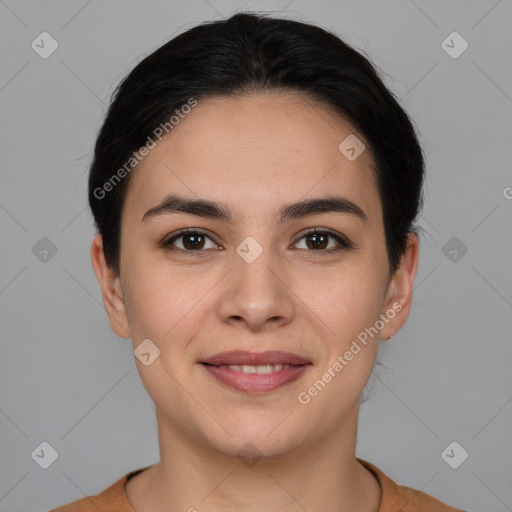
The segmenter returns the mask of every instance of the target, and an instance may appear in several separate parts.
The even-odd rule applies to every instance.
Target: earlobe
[[[393,275],[388,286],[388,291],[387,296],[382,314],[388,319],[380,334],[381,339],[388,340],[402,328],[408,318],[412,305],[412,295],[413,285],[416,274],[419,258],[419,240],[416,234],[409,232],[406,247],[399,266]]]
[[[98,233],[94,238],[91,247],[91,262],[97,279],[101,289],[103,301],[112,330],[119,336],[123,338],[129,338],[130,336],[124,299],[124,295],[120,283],[120,278],[108,264],[105,257],[103,247],[102,236]]]

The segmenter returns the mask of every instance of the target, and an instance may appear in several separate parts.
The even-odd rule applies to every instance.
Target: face
[[[101,236],[93,241],[93,264],[102,288],[112,328],[122,337],[132,337],[134,350],[145,339],[151,359],[159,354],[148,366],[136,359],[142,382],[157,407],[158,418],[170,431],[232,456],[249,442],[263,455],[279,454],[298,446],[309,447],[339,432],[356,419],[359,398],[373,368],[379,339],[398,331],[407,318],[417,259],[417,239],[411,236],[402,266],[392,277],[389,273],[381,204],[368,150],[350,160],[337,147],[354,131],[349,124],[323,107],[292,93],[276,93],[238,98],[214,98],[202,101],[142,160],[131,178],[122,213],[120,277],[111,272],[101,255]],[[165,201],[171,195],[184,201],[209,201],[215,207],[176,208],[177,202]],[[303,207],[289,208],[296,203],[303,203]]]

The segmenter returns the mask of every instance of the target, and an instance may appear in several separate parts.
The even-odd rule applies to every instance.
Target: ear
[[[128,319],[126,312],[124,297],[120,282],[120,278],[108,264],[105,257],[103,247],[102,236],[98,233],[93,240],[91,248],[91,260],[94,271],[102,292],[102,297],[112,330],[119,336],[123,338],[130,338]]]
[[[418,265],[419,257],[419,238],[413,233],[409,233],[407,239],[406,248],[400,262],[399,266],[391,278],[388,286],[385,303],[381,313],[384,317],[388,319],[380,333],[380,338],[385,340],[389,339],[400,330],[405,323],[409,315],[412,304],[412,291]]]

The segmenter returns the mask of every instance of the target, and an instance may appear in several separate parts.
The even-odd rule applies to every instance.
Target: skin
[[[234,511],[378,511],[381,495],[379,483],[355,458],[359,398],[375,363],[379,339],[387,339],[400,330],[410,313],[412,287],[418,263],[419,241],[410,233],[400,266],[393,276],[389,274],[381,203],[368,149],[351,162],[337,148],[342,140],[356,130],[322,105],[293,93],[274,92],[235,98],[213,98],[201,101],[142,161],[132,175],[122,214],[120,276],[105,261],[100,234],[93,239],[91,257],[111,326],[120,337],[132,338],[134,349],[147,337],[160,349],[160,355],[147,367],[135,358],[142,382],[156,406],[161,461],[126,483],[126,494],[135,512],[163,510]],[[266,394],[251,396],[224,386],[211,377],[198,362],[219,352],[236,349],[251,351],[282,350],[303,356],[313,363],[301,378]],[[164,214],[141,221],[143,214],[171,192],[192,199],[209,199],[225,203],[240,217],[234,223],[188,214]],[[299,393],[307,390],[350,346],[353,339],[399,302],[402,308],[382,329],[306,406],[297,401]],[[368,222],[348,213],[323,212],[278,224],[275,216],[282,206],[302,199],[326,197],[338,194],[357,204],[366,214]],[[199,257],[184,252],[190,238],[178,238],[173,244],[183,252],[174,252],[158,247],[157,243],[184,228],[196,228],[208,232]],[[318,249],[305,234],[313,228],[327,228],[348,237],[356,248],[326,252],[339,244],[331,237]],[[250,235],[264,248],[261,256],[248,264],[235,250]],[[236,454],[250,441],[257,462],[249,467]]]

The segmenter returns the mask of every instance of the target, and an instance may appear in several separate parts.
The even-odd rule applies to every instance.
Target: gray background
[[[43,511],[104,489],[127,472],[159,461],[154,407],[138,378],[130,341],[119,338],[110,330],[89,258],[93,226],[86,204],[86,181],[94,140],[114,86],[136,63],[173,36],[202,21],[226,17],[240,10],[274,11],[275,15],[316,23],[333,31],[370,56],[416,123],[427,158],[426,202],[420,224],[425,230],[411,316],[403,330],[381,348],[380,359],[385,367],[377,367],[369,400],[362,405],[357,455],[376,464],[392,478],[467,510],[512,511],[512,343],[512,239],[511,232],[512,202],[511,144],[512,84],[512,3],[504,0],[458,1],[260,1],[196,0],[188,2],[0,1],[1,67],[0,87],[2,168],[0,198],[2,261],[0,272],[1,341],[0,462],[0,511]],[[30,46],[43,30],[49,32],[59,45],[51,56],[43,60]],[[440,455],[455,440],[470,454],[467,461],[453,470]],[[45,440],[59,453],[49,469],[42,469],[30,455]],[[440,44],[455,30],[470,44],[460,57],[452,58]],[[43,236],[51,240],[58,252],[43,257],[36,244]]]

